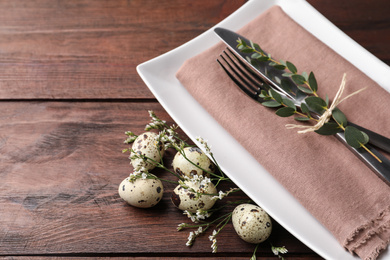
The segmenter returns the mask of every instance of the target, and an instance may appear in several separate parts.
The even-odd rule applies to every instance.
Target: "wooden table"
[[[0,223],[0,257],[8,259],[86,257],[115,257],[173,259],[200,257],[206,259],[249,259],[255,247],[240,240],[230,225],[220,234],[217,254],[212,254],[207,235],[199,238],[192,247],[185,247],[189,231],[176,232],[177,224],[189,221],[170,203],[170,194],[175,185],[166,184],[163,200],[155,207],[147,210],[130,207],[121,200],[117,193],[118,184],[131,172],[128,157],[120,151],[128,146],[123,144],[127,129],[139,134],[149,121],[148,110],[152,110],[171,124],[172,120],[153,96],[135,71],[136,65],[162,54],[190,40],[222,20],[243,4],[246,0],[200,0],[196,1],[126,0],[69,0],[65,1],[35,0],[4,1],[0,2]],[[337,26],[380,59],[390,65],[390,2],[386,0],[369,1],[309,0],[309,2]],[[274,231],[270,239],[274,245],[288,247],[287,259],[321,259],[315,254],[275,222]],[[270,246],[267,241],[258,250],[258,259],[276,259],[270,250]],[[169,178],[167,172],[159,171],[160,176]],[[174,152],[168,152],[167,161],[173,158]],[[244,194],[236,194],[233,198],[245,198]]]

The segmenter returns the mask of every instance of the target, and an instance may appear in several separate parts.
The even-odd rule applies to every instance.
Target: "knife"
[[[218,27],[213,30],[219,37],[238,58],[254,71],[274,90],[283,96],[288,98],[293,101],[296,106],[300,107],[304,100],[308,95],[301,91],[299,89],[295,83],[288,77],[281,76],[285,71],[276,69],[265,62],[253,63],[251,62],[250,54],[241,52],[237,47],[237,40],[240,39],[250,45],[250,41],[244,37],[232,31]],[[369,137],[369,142],[371,145],[366,144],[366,147],[374,153],[383,162],[380,162],[362,148],[356,149],[347,144],[345,137],[343,132],[337,133],[336,137],[352,151],[370,168],[382,179],[387,181],[390,186],[390,161],[384,155],[380,153],[371,146],[373,145],[390,153],[390,139],[348,121],[348,125],[353,126],[366,133]],[[287,84],[279,84],[282,78]]]

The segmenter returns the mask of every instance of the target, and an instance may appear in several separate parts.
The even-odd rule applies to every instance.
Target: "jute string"
[[[332,111],[341,103],[347,99],[359,93],[364,90],[365,90],[365,88],[359,89],[361,90],[356,91],[349,95],[341,99],[341,97],[344,91],[346,84],[346,75],[344,72],[343,76],[342,81],[333,101],[330,107],[325,110],[325,111],[318,120],[316,124],[312,126],[293,124],[285,124],[288,129],[298,128],[303,129],[305,130],[299,130],[298,133],[301,134],[311,132],[313,132],[319,129],[326,123],[329,121],[332,115]]]

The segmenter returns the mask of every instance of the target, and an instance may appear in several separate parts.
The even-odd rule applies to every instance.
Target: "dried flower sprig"
[[[279,257],[280,259],[284,260],[284,257],[280,254],[286,254],[288,251],[284,246],[280,247],[276,247],[271,245],[271,249],[274,254],[275,255]]]
[[[356,149],[363,148],[373,156],[377,161],[382,162],[376,155],[365,146],[369,142],[369,138],[367,134],[354,127],[349,125],[345,115],[337,106],[339,103],[363,90],[359,90],[342,99],[341,98],[342,93],[345,86],[345,74],[333,104],[329,105],[329,100],[327,96],[325,100],[318,96],[318,84],[315,76],[313,72],[307,73],[303,71],[300,75],[297,68],[292,62],[282,60],[278,61],[272,58],[271,54],[266,54],[257,43],[249,42],[249,44],[241,39],[237,39],[237,47],[241,52],[251,54],[250,59],[250,63],[264,62],[276,69],[286,71],[281,76],[289,78],[296,84],[299,90],[311,96],[305,97],[305,103],[302,103],[299,111],[293,102],[289,99],[282,96],[271,88],[268,91],[262,90],[259,96],[264,99],[263,105],[267,107],[278,108],[276,112],[277,116],[286,117],[297,115],[294,120],[301,121],[308,121],[312,120],[316,121],[316,126],[287,125],[288,128],[307,128],[297,133],[315,132],[321,135],[334,135],[341,131],[344,132],[346,141],[350,146]],[[289,89],[288,82],[280,79],[279,83],[282,89]],[[312,111],[322,116],[318,119],[311,116]],[[329,120],[331,118],[334,120]]]

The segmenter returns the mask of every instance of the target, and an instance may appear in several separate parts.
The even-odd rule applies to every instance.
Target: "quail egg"
[[[129,204],[136,207],[143,208],[149,208],[154,206],[162,199],[163,195],[163,187],[162,182],[158,179],[153,179],[145,178],[147,179],[138,178],[131,182],[130,177],[125,178],[119,186],[118,191],[120,197]]]
[[[130,155],[131,160],[131,164],[132,164],[134,168],[139,168],[143,167],[147,170],[153,169],[156,165],[151,160],[147,160],[143,158],[134,158],[136,154],[145,156],[157,162],[160,161],[164,153],[164,148],[163,144],[157,141],[157,134],[153,132],[145,132],[137,137],[134,142],[132,146],[132,151]]]
[[[183,186],[179,185],[173,190],[171,199],[174,205],[181,210],[186,210],[195,214],[197,210],[207,210],[213,207],[216,201],[215,199],[212,199],[213,195],[205,195],[208,194],[216,194],[217,190],[212,182],[206,182],[206,184],[201,181],[186,180],[188,181],[184,181],[184,185],[189,188],[184,188]],[[204,194],[198,197],[194,191]]]
[[[207,156],[207,155],[202,152],[202,150],[197,147],[187,147],[182,150],[184,150],[185,157],[179,152],[177,152],[172,162],[173,170],[180,175],[185,176],[191,177],[195,175],[201,175],[209,177],[210,174],[205,171],[214,172],[215,167],[211,160]]]
[[[233,226],[236,232],[240,238],[247,242],[256,244],[264,241],[270,236],[272,229],[272,223],[270,218],[266,212],[260,207],[255,205],[249,204],[241,204],[235,208],[232,214],[232,220]]]

